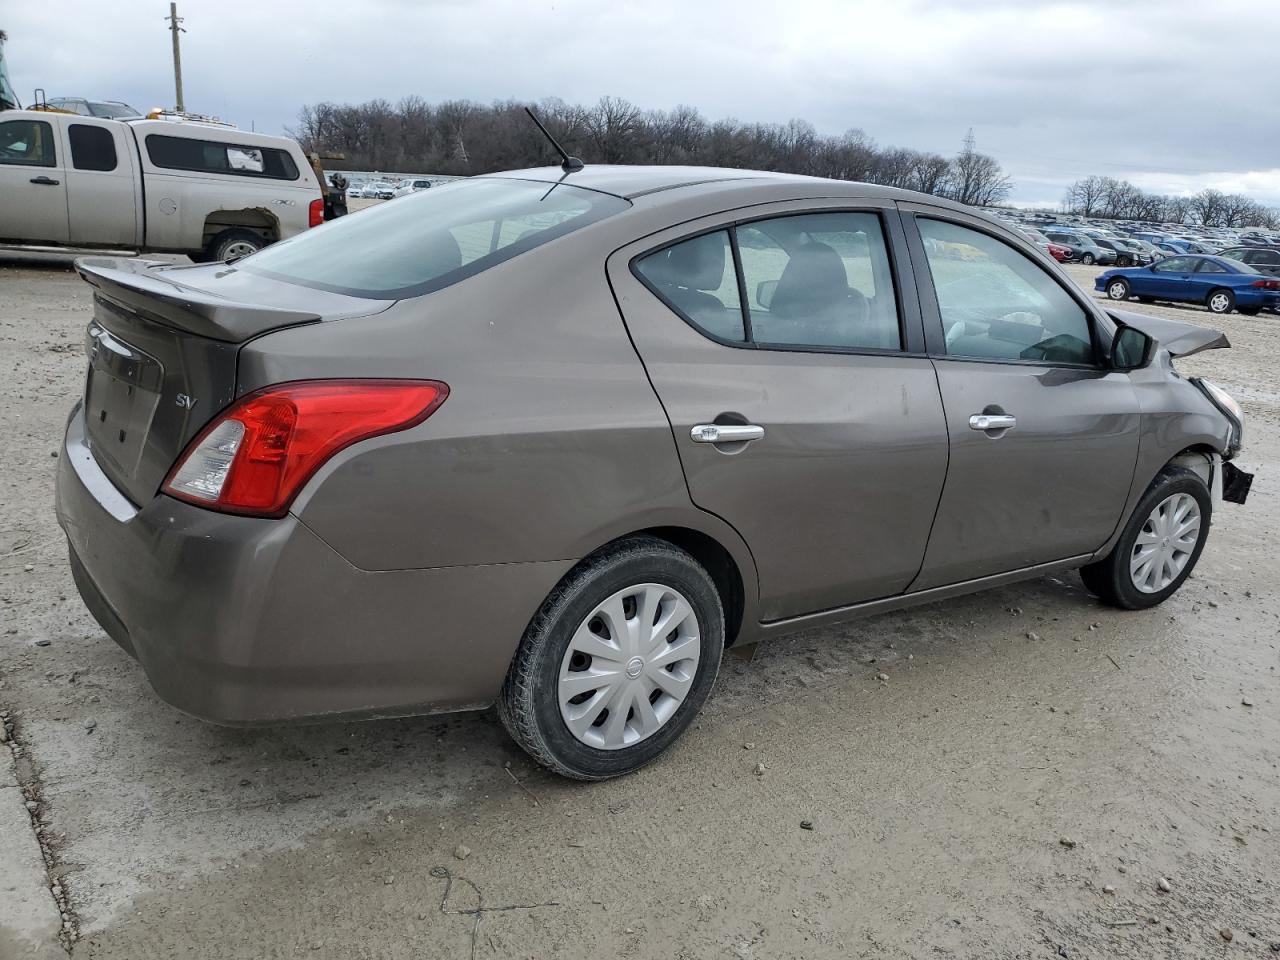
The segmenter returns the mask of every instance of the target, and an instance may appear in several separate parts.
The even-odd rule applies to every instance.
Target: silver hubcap
[[[633,745],[651,736],[669,721],[687,696],[696,674],[700,653],[700,632],[692,605],[676,590],[663,584],[647,583],[622,589],[601,603],[579,626],[569,644],[559,669],[558,696],[562,718],[577,740],[599,749],[614,750]]]
[[[1226,296],[1222,294],[1217,294],[1211,298],[1210,303],[1211,309],[1217,312],[1224,312],[1228,304],[1228,300]]]
[[[1180,493],[1166,498],[1152,511],[1138,535],[1131,558],[1130,569],[1132,582],[1139,591],[1145,593],[1157,593],[1167,588],[1183,571],[1195,548],[1200,532],[1201,516],[1197,501],[1190,494]]]
[[[257,252],[259,247],[248,241],[234,241],[226,246],[223,251],[223,259],[227,260],[243,258]]]
[[[1122,283],[1113,283],[1109,289],[1109,294],[1112,299],[1120,300],[1125,299],[1127,292],[1126,285]]]

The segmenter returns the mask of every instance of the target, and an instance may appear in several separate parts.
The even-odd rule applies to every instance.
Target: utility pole
[[[178,17],[176,2],[170,2],[170,14],[166,19],[170,21],[170,28],[172,35],[172,45],[176,98],[175,110],[180,113],[184,112],[184,105],[180,51],[179,33],[186,31],[180,25],[184,18]]]

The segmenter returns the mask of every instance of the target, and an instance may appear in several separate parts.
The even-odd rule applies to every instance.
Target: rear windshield
[[[488,178],[457,181],[402,197],[390,203],[349,215],[270,247],[236,264],[247,270],[333,292],[378,299],[399,299],[429,293],[465,279],[542,244],[628,208],[627,200],[565,184]]]

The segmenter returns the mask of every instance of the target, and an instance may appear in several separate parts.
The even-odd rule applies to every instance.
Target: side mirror
[[[1128,371],[1144,367],[1150,362],[1155,342],[1151,337],[1133,327],[1120,326],[1113,340],[1111,350],[1111,367],[1118,371]]]

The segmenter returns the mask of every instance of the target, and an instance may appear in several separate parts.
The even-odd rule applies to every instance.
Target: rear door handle
[[[1012,429],[1016,426],[1016,417],[1009,415],[1000,415],[979,414],[970,416],[969,423],[970,428],[976,431],[992,431]]]
[[[59,185],[61,181],[53,179],[46,176],[39,176],[41,177],[32,178],[29,182],[33,184],[42,185]]]
[[[758,425],[720,424],[700,424],[692,427],[690,436],[694,442],[715,444],[751,441],[763,438],[765,434],[764,428]]]

